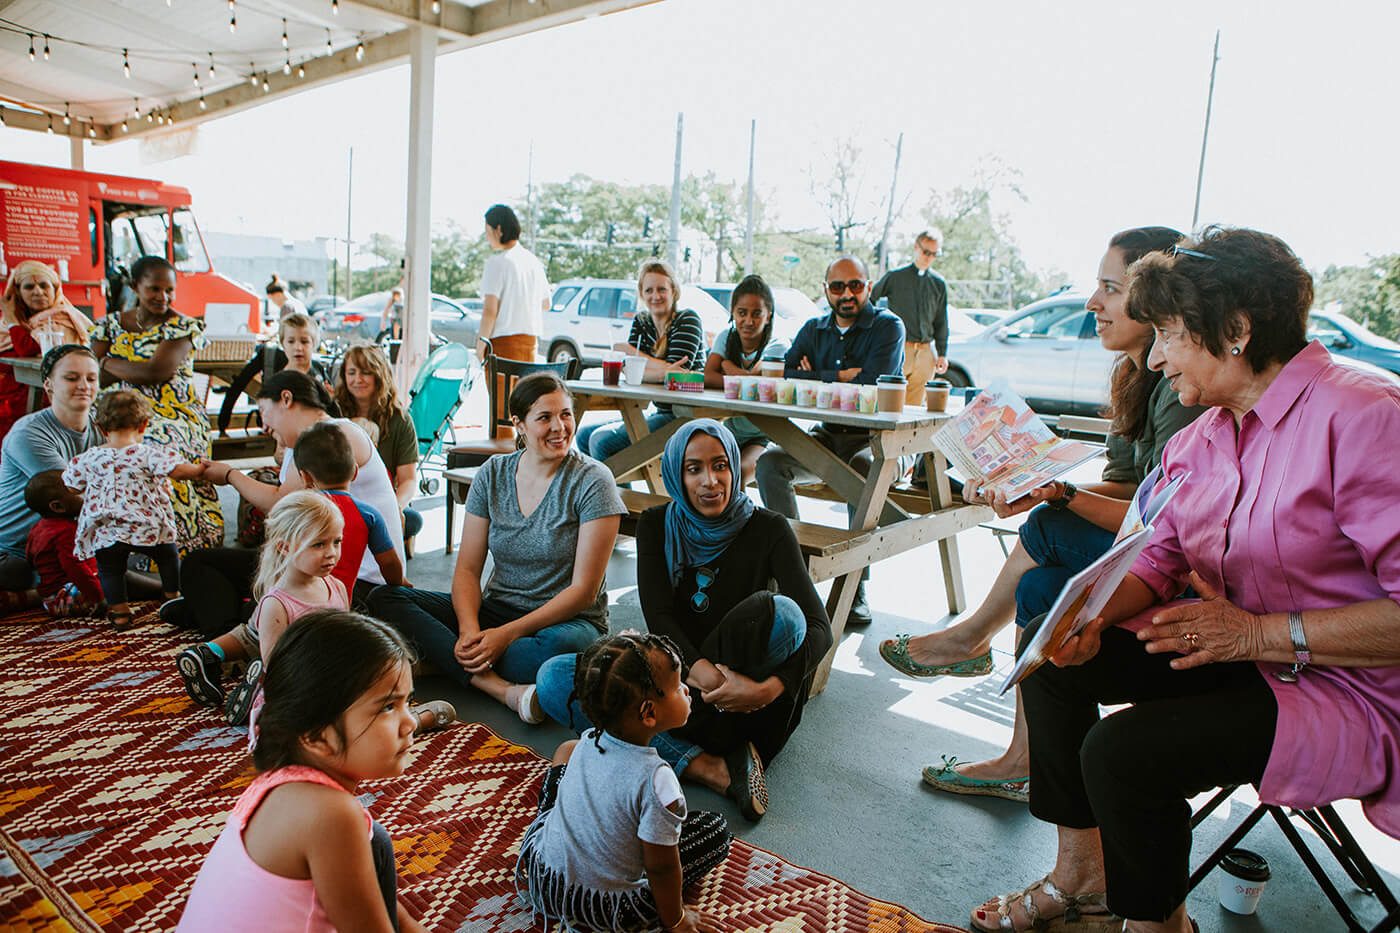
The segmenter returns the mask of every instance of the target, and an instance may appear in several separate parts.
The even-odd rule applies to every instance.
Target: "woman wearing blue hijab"
[[[813,673],[832,644],[830,625],[786,518],[755,505],[739,485],[740,453],[732,433],[717,421],[702,418],[688,423],[669,439],[662,461],[663,481],[672,501],[644,511],[637,527],[637,579],[648,630],[670,637],[680,649],[694,704],[686,726],[658,736],[652,744],[682,779],[705,785],[735,800],[746,819],[759,820],[768,806],[765,769],[798,725]],[[537,678],[538,697],[547,714],[581,733],[592,727],[571,697],[576,656],[562,656],[545,663]]]

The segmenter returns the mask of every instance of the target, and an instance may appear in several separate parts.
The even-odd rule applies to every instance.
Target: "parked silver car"
[[[603,352],[628,339],[638,302],[636,282],[628,280],[570,279],[557,284],[549,313],[545,314],[544,335],[541,344],[549,361],[578,358],[587,366],[600,365]],[[712,298],[693,285],[682,286],[678,307],[694,310],[700,315],[708,343],[728,324],[728,312]]]
[[[383,313],[390,294],[389,290],[368,294],[318,313],[317,317],[324,338],[335,342],[375,341],[383,329]],[[480,311],[469,310],[446,296],[432,294],[430,309],[430,333],[444,341],[460,343],[470,350],[474,347],[480,323]]]

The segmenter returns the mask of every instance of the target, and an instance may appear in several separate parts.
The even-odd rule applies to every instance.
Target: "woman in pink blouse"
[[[1056,930],[1119,930],[1190,932],[1185,906],[1190,834],[1187,798],[1221,785],[1255,782],[1264,801],[1298,808],[1358,797],[1374,825],[1394,837],[1400,830],[1400,609],[1400,479],[1390,456],[1400,429],[1400,385],[1335,362],[1321,344],[1304,339],[1313,281],[1286,243],[1256,231],[1212,228],[1192,247],[1146,257],[1133,268],[1127,314],[1153,324],[1157,337],[1148,364],[1162,371],[1185,405],[1215,406],[1170,441],[1161,460],[1165,480],[1190,473],[1146,548],[1102,615],[1021,685],[1031,747],[1031,810],[1058,829],[1057,861],[1048,876],[1019,893],[994,899],[972,912],[976,930],[1030,929],[1034,913],[1057,920]],[[1135,704],[1100,720],[1098,704]],[[1203,599],[1173,601],[1190,584]]]

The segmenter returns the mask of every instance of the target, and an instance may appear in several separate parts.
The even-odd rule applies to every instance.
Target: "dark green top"
[[[386,430],[382,432],[377,445],[377,450],[392,478],[398,467],[406,463],[416,463],[418,459],[418,446],[416,428],[410,415],[405,412],[391,417]]]
[[[1166,379],[1159,379],[1149,398],[1149,414],[1141,436],[1135,441],[1129,441],[1121,436],[1110,434],[1107,439],[1106,464],[1102,478],[1103,482],[1117,482],[1139,485],[1152,469],[1159,465],[1165,445],[1178,431],[1193,422],[1197,416],[1208,409],[1201,407],[1184,408]]]

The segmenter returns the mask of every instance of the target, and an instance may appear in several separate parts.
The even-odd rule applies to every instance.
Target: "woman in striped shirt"
[[[648,359],[644,381],[661,383],[668,372],[703,371],[705,356],[705,337],[700,317],[694,310],[678,308],[680,285],[671,266],[663,261],[651,258],[642,264],[639,271],[638,291],[646,310],[635,315],[627,343],[615,345],[615,349],[633,355],[639,355]],[[599,460],[605,460],[629,446],[631,442],[624,424],[618,421],[588,427],[578,433],[579,448]],[[654,431],[674,418],[670,405],[657,404],[653,413],[646,418],[649,431]]]

